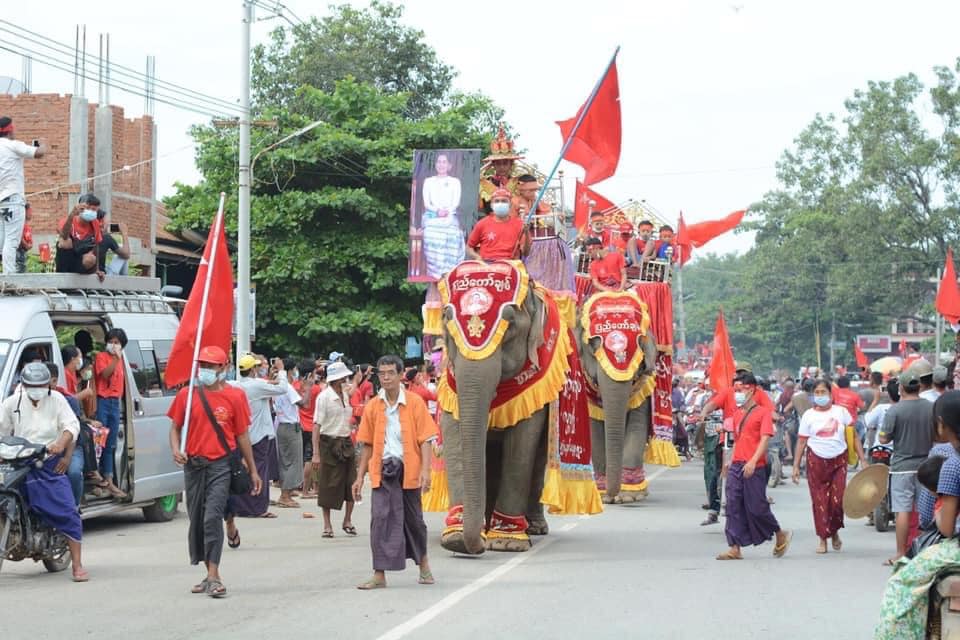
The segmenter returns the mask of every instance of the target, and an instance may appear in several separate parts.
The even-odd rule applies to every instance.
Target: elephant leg
[[[441,537],[441,546],[450,551],[465,554],[469,553],[464,542],[462,520],[462,511],[464,502],[463,459],[461,440],[461,425],[451,414],[444,412],[441,417],[440,425],[442,430],[444,447],[443,454],[446,466],[450,506]]]
[[[502,435],[495,432],[488,433],[487,447],[486,498],[484,511],[485,521],[489,523],[500,489],[503,449]]]
[[[644,472],[644,457],[648,439],[650,424],[650,404],[648,400],[640,407],[629,412],[627,418],[624,447],[624,458],[623,462],[624,474],[623,502],[636,502],[644,499],[647,494],[646,488],[640,489],[639,485],[645,481]]]
[[[594,471],[595,481],[604,503],[612,503],[613,501],[606,493],[606,453],[605,426],[603,421],[591,419],[591,455]]]
[[[502,551],[526,551],[532,546],[526,531],[528,525],[525,516],[533,483],[534,463],[545,426],[546,408],[503,432],[503,451],[500,490],[487,534],[487,549]]]
[[[527,534],[532,535],[547,535],[550,530],[544,513],[544,508],[541,499],[544,487],[547,461],[547,442],[549,434],[545,421],[540,441],[537,447],[536,454],[533,465],[533,473],[526,515],[528,522]]]

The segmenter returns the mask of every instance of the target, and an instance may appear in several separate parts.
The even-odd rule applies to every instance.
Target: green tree
[[[402,24],[403,7],[375,0],[368,8],[356,8],[346,4],[329,7],[330,14],[322,18],[312,17],[308,22],[289,29],[281,27],[272,32],[269,44],[255,47],[252,63],[252,86],[255,102],[262,108],[273,106],[295,107],[300,86],[311,86],[328,93],[333,91],[337,82],[349,76],[374,86],[386,94],[406,93],[409,97],[404,108],[407,117],[420,118],[437,113],[448,104],[455,70],[439,60],[437,54],[425,41],[423,31]]]
[[[251,274],[257,286],[257,345],[278,352],[307,353],[341,349],[360,359],[400,349],[406,335],[419,335],[424,287],[406,283],[409,185],[412,151],[418,148],[478,148],[488,143],[492,131],[487,121],[501,114],[488,100],[477,96],[459,96],[452,106],[433,116],[415,120],[408,118],[408,94],[387,94],[372,86],[349,79],[338,82],[331,93],[312,87],[300,88],[296,113],[280,109],[264,113],[280,120],[279,132],[255,132],[255,150],[314,120],[324,118],[325,124],[265,155],[256,165],[251,209],[252,231]],[[177,193],[166,201],[174,228],[209,229],[220,190],[229,193],[228,233],[235,234],[237,143],[235,131],[198,126],[193,132],[198,144],[197,163],[205,179],[197,186],[178,185]]]

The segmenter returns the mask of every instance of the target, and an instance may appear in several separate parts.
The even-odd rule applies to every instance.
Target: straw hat
[[[874,464],[867,467],[858,473],[848,482],[844,493],[843,504],[844,514],[850,518],[857,519],[867,516],[885,498],[888,490],[889,467],[884,464]]]

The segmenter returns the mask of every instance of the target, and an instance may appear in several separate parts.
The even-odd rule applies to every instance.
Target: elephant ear
[[[544,341],[544,325],[546,321],[546,305],[538,292],[528,297],[527,303],[531,317],[531,322],[527,342],[528,359],[536,368],[540,367],[538,352]]]

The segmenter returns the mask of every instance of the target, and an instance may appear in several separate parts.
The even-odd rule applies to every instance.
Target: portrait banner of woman
[[[480,149],[456,149],[452,150],[415,150],[414,155],[414,168],[411,189],[410,224],[410,254],[407,279],[412,282],[434,282],[464,259],[465,237],[477,220],[477,195],[479,188],[481,153]]]

